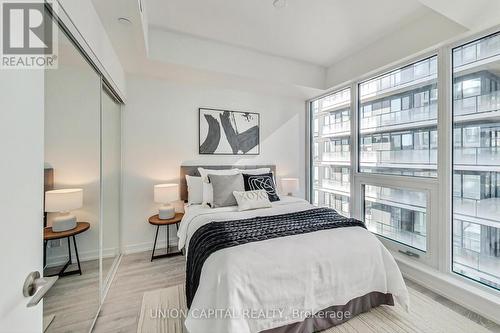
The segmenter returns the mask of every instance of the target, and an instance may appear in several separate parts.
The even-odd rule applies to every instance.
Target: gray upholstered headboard
[[[190,165],[188,166],[180,166],[180,196],[181,200],[186,201],[188,198],[188,192],[186,179],[185,175],[196,176],[200,176],[198,169],[200,167],[207,169],[229,169],[233,168],[244,169],[270,168],[273,173],[276,174],[276,165]]]

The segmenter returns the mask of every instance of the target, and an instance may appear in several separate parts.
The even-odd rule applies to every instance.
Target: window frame
[[[455,228],[454,225],[454,212],[453,193],[454,181],[453,176],[454,170],[454,155],[455,141],[452,141],[450,154],[449,171],[452,176],[449,185],[452,189],[450,196],[449,208],[447,206],[449,217],[449,223],[446,223],[447,231],[450,237],[448,249],[450,254],[445,258],[443,258],[447,265],[449,270],[449,274],[458,277],[467,284],[497,295],[500,297],[500,289],[488,285],[483,282],[461,273],[453,271],[453,255],[454,251],[453,246]],[[463,52],[465,48],[473,45],[483,39],[496,35],[500,36],[500,26],[496,26],[479,33],[474,34],[469,37],[463,38],[451,43],[446,47],[450,56],[448,66],[450,71],[447,77],[450,83],[449,112],[449,129],[454,140],[453,132],[455,105],[455,86],[453,82],[454,75],[453,74],[455,60],[453,56],[454,50],[462,47],[461,58],[462,56],[462,62],[461,66],[469,66],[474,64],[474,62],[463,63]],[[464,142],[465,131],[467,127],[473,127],[473,125],[469,126],[460,126],[461,142],[460,140],[461,147],[467,147]],[[476,223],[459,220],[461,225],[461,240],[463,243],[464,235],[463,227],[464,223],[475,224],[480,225]],[[482,144],[482,129],[478,124],[479,134],[479,148]],[[462,89],[461,99],[472,98],[476,98],[477,95],[465,96]],[[490,132],[490,138],[489,147],[492,147],[492,137]],[[461,172],[461,182],[463,183],[464,174]],[[463,85],[464,80],[459,82]],[[476,80],[473,76],[471,80]],[[462,195],[464,194],[462,186]],[[479,85],[481,88],[481,81]]]
[[[412,266],[413,258],[409,258],[395,251],[390,243],[388,247],[397,261],[401,263],[415,273],[424,274],[426,267],[436,268],[436,273],[442,274],[441,278],[452,286],[459,286],[465,288],[473,294],[479,297],[486,295],[500,297],[500,292],[479,282],[459,275],[452,270],[453,222],[452,200],[453,196],[453,173],[452,154],[454,149],[453,122],[452,110],[454,101],[453,96],[452,65],[453,49],[500,32],[500,25],[477,32],[468,33],[391,63],[342,83],[334,86],[323,94],[306,100],[307,122],[312,116],[311,103],[317,99],[349,87],[351,88],[351,154],[350,175],[351,193],[350,210],[353,217],[362,218],[361,211],[363,207],[360,203],[365,194],[360,192],[362,184],[392,187],[403,187],[412,190],[429,190],[427,198],[432,201],[427,208],[431,225],[427,229],[428,244],[427,252],[433,252],[430,257],[421,257],[418,261],[424,266]],[[439,97],[437,103],[437,178],[417,178],[395,175],[363,174],[359,172],[359,135],[358,128],[361,115],[366,113],[360,113],[358,94],[358,84],[372,78],[432,56],[437,54],[437,91]],[[308,164],[306,168],[306,183],[308,187],[306,198],[313,198],[313,190],[309,183],[311,176],[312,156],[309,151],[313,137],[309,134],[310,124],[306,127],[307,134],[306,153]],[[412,98],[412,96],[401,96],[401,107],[404,108],[405,102],[404,98]],[[373,116],[373,109],[369,113]],[[430,100],[434,98],[431,93]]]

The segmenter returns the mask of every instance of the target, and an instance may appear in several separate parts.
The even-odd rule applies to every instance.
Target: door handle
[[[54,284],[58,280],[59,276],[49,277],[45,277],[41,278],[39,271],[34,271],[29,274],[26,279],[23,288],[23,295],[26,297],[32,297],[32,299],[28,302],[27,307],[31,307],[36,306],[48,291]]]

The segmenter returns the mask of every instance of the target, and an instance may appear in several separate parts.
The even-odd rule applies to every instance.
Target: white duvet
[[[401,274],[393,257],[374,235],[361,227],[345,227],[254,242],[217,251],[208,257],[203,266],[199,284],[185,323],[189,333],[254,333],[304,320],[308,314],[317,312],[333,305],[343,305],[352,299],[375,291],[392,294],[397,302],[408,309],[408,293]],[[302,199],[283,197],[281,201],[273,203],[272,208],[238,212],[236,206],[212,209],[199,206],[188,207],[179,228],[179,247],[189,251],[189,240],[199,227],[213,221],[233,220],[307,210],[314,207]]]

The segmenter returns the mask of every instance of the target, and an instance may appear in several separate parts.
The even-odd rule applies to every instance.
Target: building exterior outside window
[[[453,271],[487,285],[500,289],[500,33],[453,49],[453,205]]]
[[[338,91],[310,103],[312,132],[311,199],[314,205],[334,208],[346,216],[350,215],[351,197],[351,176],[354,166],[362,175],[377,174],[437,178],[438,142],[437,121],[438,117],[437,56],[433,56],[357,84],[357,95],[359,100],[357,113],[358,165],[352,165],[350,148],[352,143],[351,123],[352,109],[350,88]],[[444,153],[451,148],[453,153],[452,174],[453,215],[452,230],[452,271],[493,288],[500,289],[500,32],[473,42],[454,48],[452,52],[452,117],[453,139],[452,147],[443,147]],[[369,230],[381,236],[421,251],[427,251],[428,213],[427,193],[413,190],[369,185],[369,180],[360,193],[365,222]]]
[[[427,248],[426,244],[427,198],[426,193],[414,191],[369,185],[365,185],[364,190],[365,196],[364,200],[365,206],[364,218],[368,229],[373,232],[382,236],[425,252]]]
[[[426,177],[437,177],[437,55],[358,84],[359,86],[359,148],[360,172]]]
[[[349,88],[331,94],[311,102],[312,123],[314,127],[313,134],[313,150],[311,176],[313,189],[312,200],[314,205],[329,207],[335,209],[340,213],[346,216],[350,216],[350,179],[351,161],[350,157],[351,115],[351,96]]]

